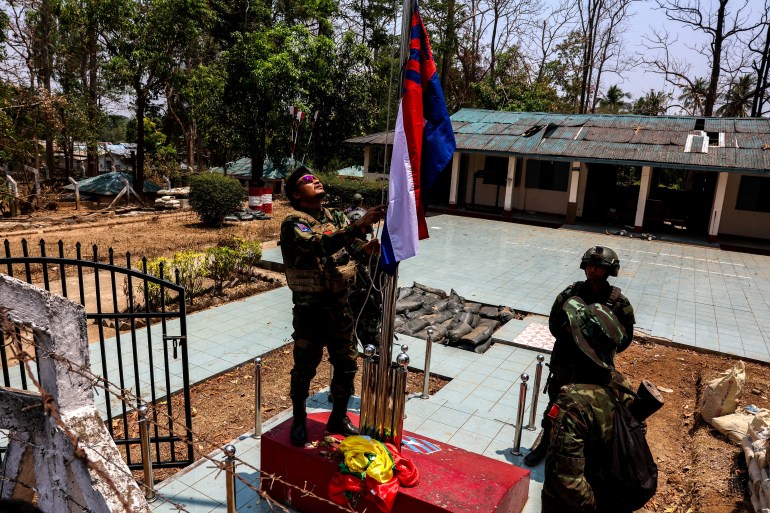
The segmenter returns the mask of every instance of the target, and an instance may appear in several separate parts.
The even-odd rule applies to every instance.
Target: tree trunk
[[[724,27],[726,7],[728,0],[719,0],[719,8],[717,12],[717,25],[714,34],[714,39],[712,43],[713,57],[709,86],[706,97],[704,108],[704,115],[707,117],[712,117],[717,98],[717,90],[720,73],[722,51],[722,47],[724,39]]]
[[[768,85],[768,71],[770,67],[770,21],[767,24],[767,32],[763,49],[760,60],[760,65],[757,71],[756,91],[753,97],[751,116],[758,117],[762,115],[762,109],[767,93]]]
[[[52,65],[52,56],[50,50],[51,41],[50,36],[52,29],[52,14],[48,2],[44,1],[41,6],[41,32],[42,36],[40,52],[41,51],[42,68],[41,69],[44,87],[49,99],[51,95]],[[47,122],[45,132],[46,158],[46,166],[51,174],[54,170],[55,163],[54,158],[54,148],[53,133],[50,128],[50,123]]]
[[[135,76],[134,83],[134,88],[136,95],[136,112],[137,134],[137,146],[136,161],[134,177],[134,190],[142,197],[144,193],[143,189],[145,178],[144,166],[145,162],[145,141],[144,118],[146,106],[146,101],[145,92],[141,84],[141,79]]]
[[[249,143],[249,150],[251,161],[251,185],[260,187],[264,186],[263,177],[263,165],[265,157],[266,140],[267,134],[266,130],[267,114],[269,111],[269,106],[265,105],[259,105],[255,114],[255,123]]]
[[[444,48],[444,54],[442,57],[440,80],[442,90],[447,97],[447,86],[449,78],[451,66],[456,50],[456,45],[457,39],[455,23],[455,0],[447,0],[446,6],[447,10],[446,26],[444,36],[445,43]]]
[[[96,120],[99,113],[98,100],[98,69],[97,56],[98,46],[96,26],[93,20],[87,25],[89,33],[88,36],[89,40],[88,75],[88,81],[89,103],[88,110],[92,116],[92,120]],[[95,132],[88,142],[86,176],[98,176],[98,145],[96,139]]]

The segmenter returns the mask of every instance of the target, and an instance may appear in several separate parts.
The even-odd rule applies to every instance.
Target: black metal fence
[[[192,425],[189,383],[189,363],[187,346],[185,288],[181,286],[178,271],[174,271],[175,282],[167,280],[162,262],[148,272],[148,261],[143,257],[137,269],[133,266],[130,253],[125,253],[125,266],[117,265],[112,247],[103,262],[95,244],[88,259],[83,259],[81,243],[75,245],[75,255],[67,255],[62,240],[57,243],[57,256],[48,256],[45,240],[39,242],[39,255],[31,255],[28,241],[21,240],[21,256],[13,256],[10,241],[4,240],[4,256],[0,255],[0,271],[78,302],[84,306],[89,326],[89,340],[99,344],[99,354],[93,357],[92,368],[101,378],[140,398],[150,406],[152,424],[153,468],[183,467],[193,462],[193,446],[189,441]],[[138,426],[132,411],[136,405],[132,401],[99,391],[95,386],[97,406],[103,409],[108,428],[131,469],[141,469]],[[29,380],[24,366],[14,361],[7,347],[8,334],[0,332],[0,362],[2,369],[3,386],[27,389]]]

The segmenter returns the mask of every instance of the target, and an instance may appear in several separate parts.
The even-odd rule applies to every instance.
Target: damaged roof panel
[[[491,153],[565,160],[584,160],[594,162],[606,162],[621,161],[661,167],[666,165],[738,172],[746,171],[770,173],[770,120],[763,118],[702,118],[683,116],[656,116],[531,113],[525,112],[499,112],[475,109],[462,109],[452,116],[458,152]],[[703,119],[704,131],[724,133],[725,148],[708,146],[708,153],[702,153],[704,141],[700,131],[695,132],[695,126],[699,119]],[[385,132],[351,139],[347,143],[378,145],[385,144]],[[684,152],[689,134],[693,138],[693,152]],[[392,139],[392,131],[388,135],[388,144]]]

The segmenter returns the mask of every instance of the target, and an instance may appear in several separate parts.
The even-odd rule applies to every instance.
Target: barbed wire
[[[36,356],[31,355],[23,348],[21,339],[8,315],[9,309],[0,306],[0,326],[4,332],[10,333],[11,341],[5,345],[10,348],[13,356],[23,363],[34,385],[40,392],[45,414],[53,419],[66,435],[72,445],[75,456],[96,472],[110,487],[120,499],[125,512],[131,511],[126,499],[119,493],[117,487],[105,470],[90,459],[81,446],[77,436],[65,424],[60,417],[54,398],[44,390],[32,372],[30,361],[43,356],[60,363],[70,372],[85,378],[91,383],[92,388],[104,390],[106,394],[105,401],[112,395],[131,408],[144,402],[142,398],[103,377],[95,374],[88,368],[41,346],[33,339],[23,341],[35,349]],[[354,508],[338,504],[314,493],[305,482],[303,486],[298,486],[283,479],[279,476],[268,473],[236,456],[232,456],[234,462],[258,473],[260,486],[257,487],[235,472],[231,472],[226,462],[215,459],[211,454],[201,456],[219,469],[217,476],[223,471],[237,479],[273,507],[277,507],[282,511],[290,513],[289,509],[268,495],[262,488],[261,482],[269,482],[271,488],[276,482],[300,493],[302,497],[309,497],[347,512],[356,512]],[[186,439],[185,443],[192,444],[194,440],[222,449],[220,444],[212,441],[188,428],[181,417],[169,414],[158,408],[153,408],[153,413],[159,417],[183,425]],[[152,490],[156,497],[173,506],[176,510],[187,512],[183,504],[175,502]],[[162,429],[166,427],[154,420],[148,415],[145,420],[154,426]],[[98,450],[88,444],[85,447],[102,457],[103,461],[109,461]],[[125,468],[115,467],[116,471],[122,472],[134,479],[133,474]],[[147,483],[137,483],[145,490],[150,488]],[[84,512],[94,513],[85,507]],[[128,432],[128,423],[123,427]],[[127,447],[126,452],[131,449]]]

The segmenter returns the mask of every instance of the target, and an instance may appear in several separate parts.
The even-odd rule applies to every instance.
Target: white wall
[[[526,191],[526,197],[524,210],[546,213],[561,214],[566,214],[568,202],[568,191],[554,191],[529,188]]]
[[[735,208],[740,182],[740,175],[736,173],[730,173],[728,180],[721,219],[719,227],[719,233],[740,236],[766,239],[770,239],[770,213],[736,210]]]

